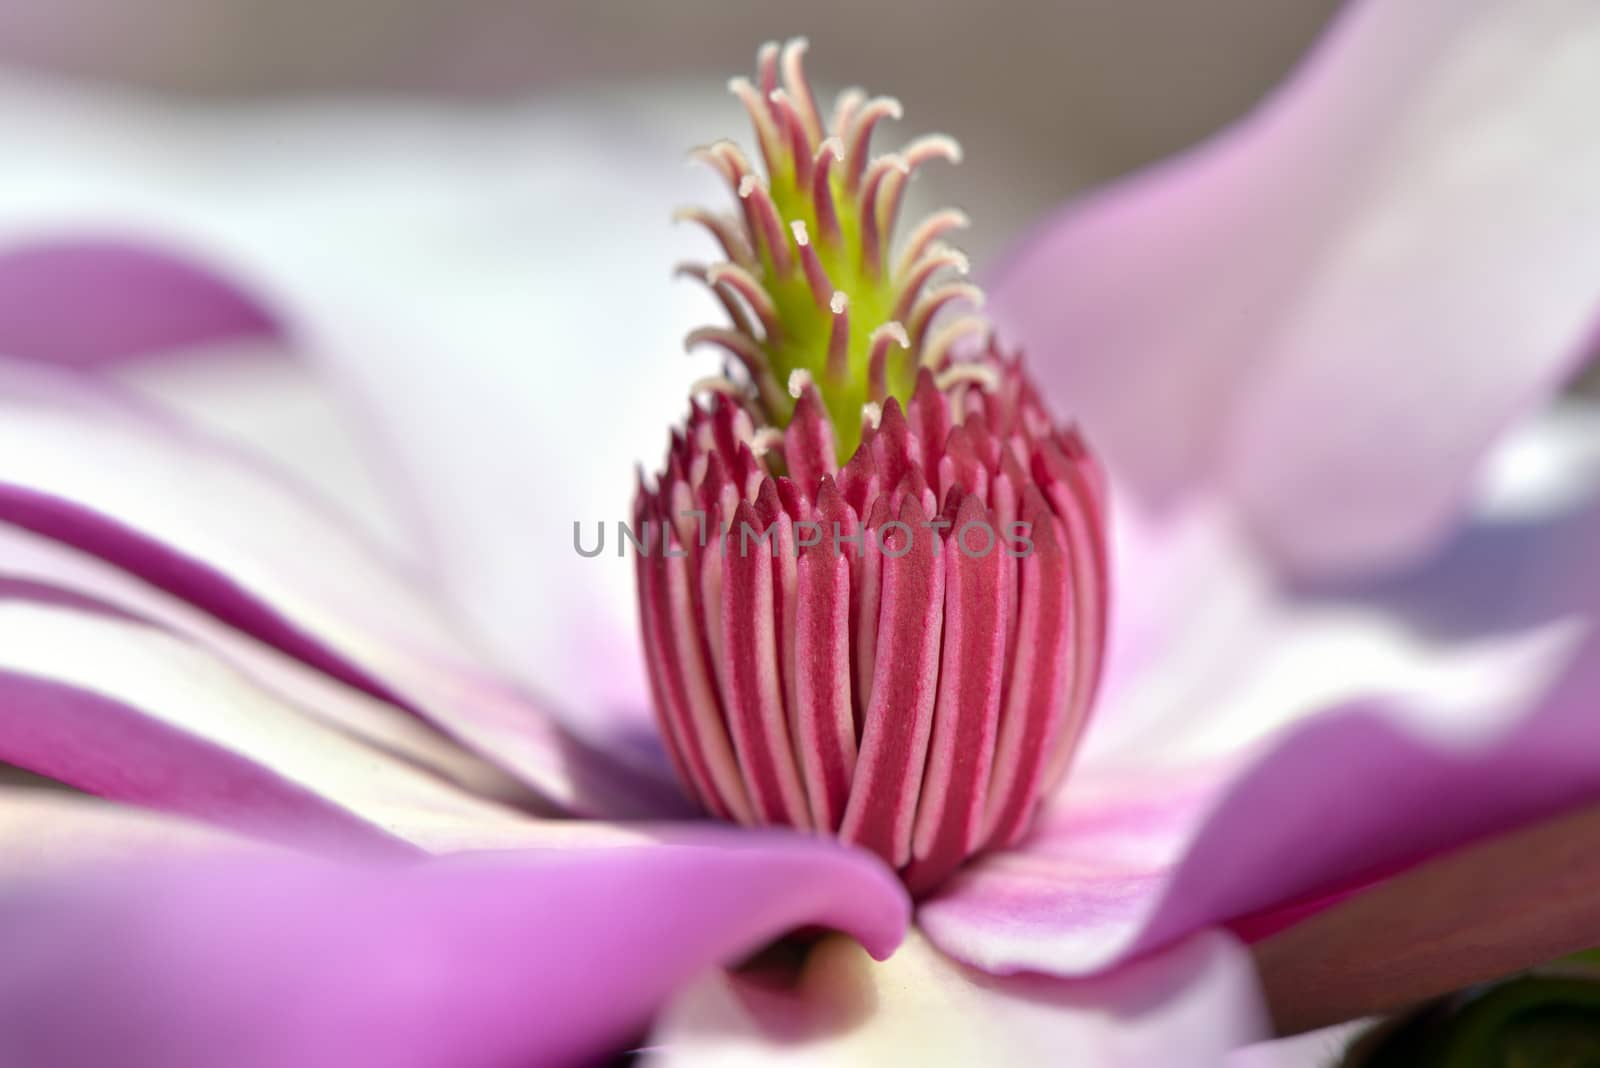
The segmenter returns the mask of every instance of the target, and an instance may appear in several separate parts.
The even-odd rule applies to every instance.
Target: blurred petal
[[[20,246],[0,251],[0,351],[9,355],[83,366],[113,363],[144,355],[227,340],[270,336],[276,332],[272,318],[251,296],[218,276],[213,270],[175,254],[132,243],[90,239]]]
[[[1409,577],[1338,596],[1260,584],[1259,577],[1221,564],[1195,576],[1192,595],[1173,604],[1181,639],[1146,651],[1147,670],[1110,690],[1076,772],[1029,842],[977,863],[919,913],[933,941],[962,960],[1002,973],[1023,969],[1067,975],[1086,974],[1196,929],[1339,891],[1449,846],[1600,798],[1600,754],[1591,743],[1593,697],[1600,685],[1600,636],[1587,627],[1600,600],[1592,549],[1600,532],[1592,444],[1600,438],[1600,421],[1589,411],[1572,426],[1545,426],[1518,445],[1523,456],[1536,444],[1564,455],[1582,494],[1509,495],[1502,485],[1484,501],[1481,517],[1431,566]]]
[[[454,737],[520,776],[553,801],[589,813],[664,814],[684,804],[671,786],[653,784],[580,745],[482,667],[413,583],[386,567],[375,549],[352,535],[326,510],[297,494],[271,472],[182,425],[128,401],[108,386],[42,367],[0,361],[0,518],[96,555],[351,686],[417,711]]]
[[[1393,1012],[1591,949],[1600,939],[1600,860],[1593,846],[1600,827],[1600,808],[1590,807],[1494,837],[1435,858],[1336,904],[1253,945],[1252,954],[1261,972],[1275,1026],[1280,1033],[1293,1033],[1358,1017]]]
[[[0,869],[7,877],[30,876],[60,870],[70,872],[89,862],[104,862],[226,848],[267,852],[275,847],[232,835],[213,826],[104,801],[58,788],[0,785]]]
[[[692,380],[717,370],[711,357],[684,358],[680,339],[715,307],[705,296],[670,280],[674,262],[713,254],[704,235],[669,223],[673,208],[711,193],[712,177],[682,163],[686,146],[710,140],[740,120],[735,101],[668,91],[597,92],[494,110],[383,104],[243,108],[195,107],[18,81],[0,95],[0,135],[16,157],[0,196],[0,239],[28,240],[100,225],[190,250],[251,287],[347,402],[428,541],[439,575],[508,669],[546,694],[558,694],[575,721],[627,730],[651,731],[640,657],[615,655],[618,642],[635,643],[632,568],[610,554],[584,561],[572,551],[572,524],[627,520],[634,462],[657,456]]]
[[[727,831],[698,844],[573,853],[557,851],[361,866],[298,859],[189,861],[0,888],[0,1062],[47,1068],[92,1064],[163,1068],[209,1065],[408,1068],[583,1064],[626,1045],[678,983],[707,967],[733,960],[793,928],[814,925],[845,930],[882,956],[893,950],[908,920],[903,890],[869,855],[796,836]]]
[[[1266,1023],[1254,974],[1243,950],[1226,935],[1208,933],[1108,976],[1078,983],[1035,977],[995,978],[958,965],[914,933],[887,963],[873,963],[858,945],[834,937],[813,948],[794,988],[779,989],[751,977],[716,972],[676,999],[654,1035],[653,1062],[665,1066],[819,1065],[872,1067],[891,1064],[970,1066],[1069,1063],[1090,1068],[1169,1067],[1178,1055],[1186,1065],[1217,1065],[1226,1051],[1264,1036]]]
[[[1297,1036],[1254,1044],[1231,1053],[1225,1062],[1225,1068],[1335,1068],[1340,1062],[1340,1058],[1361,1033],[1372,1025],[1370,1021],[1357,1021]]]
[[[511,837],[533,842],[547,825],[555,836],[582,835],[588,824],[539,822],[479,799],[398,757],[388,755],[307,714],[200,648],[148,624],[64,592],[0,579],[0,759],[102,796],[154,807],[262,835],[316,837],[363,845],[399,847],[396,838],[436,849],[488,844]],[[593,825],[592,837],[605,837],[604,825]]]
[[[77,597],[81,606],[151,624],[198,647],[254,685],[310,716],[401,761],[412,763],[482,796],[494,796],[526,808],[537,803],[537,796],[504,773],[471,754],[414,714],[334,679],[295,658],[232,627],[190,603],[153,586],[95,556],[15,527],[0,524],[0,584],[32,592],[55,591],[58,601]]]
[[[1587,133],[1600,83],[1600,26],[1588,5],[1570,0],[1425,0],[1352,5],[1288,84],[1253,115],[1197,151],[1064,211],[1009,260],[991,291],[998,320],[1028,349],[1045,379],[1082,418],[1113,467],[1152,500],[1169,501],[1182,489],[1215,480],[1227,489],[1256,531],[1291,564],[1305,571],[1339,571],[1406,561],[1441,537],[1464,504],[1469,481],[1486,448],[1509,423],[1547,398],[1587,353],[1600,298],[1600,147]]]
[[[423,568],[429,555],[425,538],[399,505],[394,485],[385,483],[382,458],[362,449],[362,433],[306,360],[272,339],[246,339],[196,346],[122,362],[108,369],[107,374],[146,400],[152,401],[212,436],[264,458],[310,492],[338,504],[341,515],[401,566]]]

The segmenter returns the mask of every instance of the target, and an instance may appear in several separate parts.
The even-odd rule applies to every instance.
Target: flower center
[[[710,285],[729,313],[731,325],[691,333],[689,342],[719,344],[744,368],[767,424],[782,428],[792,416],[795,401],[782,387],[800,370],[817,382],[847,453],[857,445],[861,409],[892,397],[909,398],[919,366],[942,367],[956,342],[987,329],[977,316],[954,317],[934,330],[934,320],[948,304],[982,304],[981,290],[947,276],[966,274],[966,257],[940,242],[944,234],[967,223],[954,209],[937,212],[919,224],[895,256],[890,250],[906,186],[915,170],[934,159],[960,160],[960,147],[943,134],[920,138],[898,153],[869,157],[872,134],[882,119],[901,117],[899,102],[850,89],[841,94],[825,127],[803,68],[804,41],[796,40],[782,50],[770,43],[759,54],[757,84],[737,77],[729,85],[749,111],[765,172],[758,171],[737,146],[724,140],[694,153],[723,175],[738,200],[738,215],[724,218],[692,208],[679,215],[710,227],[728,261],[685,270]]]
[[[653,488],[641,479],[633,517],[642,637],[662,735],[685,788],[713,815],[751,825],[779,824],[835,836],[878,853],[918,895],[938,886],[974,854],[1016,843],[1067,767],[1090,710],[1103,658],[1109,591],[1106,484],[1077,430],[1055,425],[1017,358],[1000,355],[982,318],[950,308],[980,299],[973,286],[938,277],[964,271],[965,260],[938,240],[964,218],[948,210],[927,218],[890,257],[891,233],[907,178],[922,161],[957,154],[947,137],[921,140],[900,154],[868,159],[871,129],[900,106],[846,91],[825,134],[801,66],[803,42],[761,50],[757,84],[731,83],[750,110],[767,168],[763,178],[730,143],[700,150],[739,194],[738,218],[684,212],[712,230],[729,262],[688,270],[708,284],[727,310],[732,326],[695,331],[690,341],[720,344],[731,356],[725,376],[703,382]]]

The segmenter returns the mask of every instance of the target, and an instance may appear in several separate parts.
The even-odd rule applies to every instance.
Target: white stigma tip
[[[804,220],[793,220],[790,225],[796,244],[801,247],[807,246],[809,242],[806,226]]]
[[[758,187],[759,181],[757,177],[753,174],[746,174],[739,183],[738,194],[741,199],[748,199]]]
[[[876,328],[872,333],[870,340],[875,342],[882,337],[887,337],[893,340],[902,348],[910,348],[910,342],[908,334],[900,322],[891,320]]]
[[[823,140],[819,146],[819,155],[823,150],[831,153],[835,162],[842,162],[845,157],[845,151],[844,144],[838,136],[829,136]]]
[[[764,427],[752,434],[749,443],[752,453],[759,458],[763,457],[775,449],[781,448],[784,443],[784,432],[774,427]]]
[[[875,430],[879,427],[883,415],[881,405],[875,402],[867,402],[862,407],[862,414],[863,422]]]
[[[809,371],[802,368],[798,368],[791,372],[787,385],[788,392],[792,398],[799,399],[808,387],[812,385],[813,379]]]
[[[740,94],[753,88],[748,79],[742,76],[735,76],[730,78],[726,84],[728,91],[736,94]]]
[[[848,305],[848,295],[843,291],[835,291],[832,295],[830,302],[830,310],[835,315],[840,315],[846,312]]]
[[[895,120],[899,120],[903,118],[903,107],[901,103],[897,98],[891,97],[883,98],[887,116]]]

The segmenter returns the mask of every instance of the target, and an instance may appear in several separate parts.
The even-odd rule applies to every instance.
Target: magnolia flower
[[[1353,1017],[1521,967],[1593,940],[1574,895],[1537,892],[1576,863],[1590,814],[1600,783],[1590,717],[1594,421],[1584,409],[1534,416],[1585,353],[1600,264],[1593,195],[1600,160],[1579,135],[1600,66],[1600,26],[1578,6],[1358,3],[1269,105],[1194,154],[1092,198],[1035,231],[988,285],[1001,343],[1020,345],[1041,397],[981,348],[931,360],[925,389],[966,392],[964,416],[1010,406],[1035,444],[1054,435],[1046,410],[1073,414],[1107,463],[1111,490],[1050,498],[1050,463],[1023,469],[1053,514],[1092,519],[1063,541],[1074,622],[1098,618],[1090,587],[1110,568],[1105,652],[1064,658],[1057,627],[1002,657],[1014,690],[1025,658],[1052,668],[1054,709],[1095,709],[1086,722],[983,704],[1002,807],[922,808],[927,779],[905,774],[878,797],[803,746],[804,810],[782,785],[750,822],[840,826],[845,838],[702,819],[667,763],[715,815],[678,705],[661,699],[667,740],[652,740],[646,683],[672,680],[660,626],[645,611],[645,656],[627,626],[634,568],[572,553],[571,522],[626,515],[626,463],[657,449],[689,377],[664,363],[644,225],[677,187],[646,181],[671,100],[487,122],[370,115],[355,123],[268,114],[234,127],[57,90],[15,89],[0,265],[0,538],[0,759],[124,807],[22,785],[4,794],[0,1051],[22,1063],[491,1064],[582,1062],[644,1042],[665,1063],[928,1061],[1207,1064],[1260,1034],[1256,974],[1283,1031]],[[866,448],[901,432],[888,398],[916,398],[916,379],[871,315],[851,320],[838,399],[830,348],[814,347],[759,404],[806,406],[780,443],[827,415],[847,453],[861,398],[882,407]],[[349,476],[348,435],[296,365],[220,351],[246,337],[302,354],[379,442],[385,474],[415,505],[402,519]],[[916,671],[888,661],[881,678],[911,678],[930,770],[949,754],[923,642]],[[888,705],[858,729],[836,689],[802,711],[857,746],[860,775]],[[1018,778],[1003,739],[1037,722],[1044,743],[1013,743],[1035,770]],[[201,348],[180,371],[128,358],[186,346]],[[783,306],[824,315],[809,274]],[[1109,520],[1109,563],[1077,549]],[[920,879],[902,860],[937,854],[947,870]],[[749,957],[796,929],[831,933]],[[756,671],[753,706],[772,710],[771,679]],[[606,133],[626,134],[625,155],[601,157]],[[898,503],[931,512],[915,479]],[[84,868],[105,847],[135,858]]]

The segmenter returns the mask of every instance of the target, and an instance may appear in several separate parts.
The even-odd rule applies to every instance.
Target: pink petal
[[[904,935],[908,904],[893,878],[869,856],[796,836],[724,832],[691,844],[579,852],[550,851],[434,861],[357,865],[298,859],[206,859],[133,867],[0,889],[0,1061],[48,1068],[85,1063],[170,1068],[205,1065],[405,1068],[583,1064],[626,1047],[658,1004],[695,971],[738,958],[788,930],[816,925],[846,930],[882,957]]]
[[[100,558],[15,527],[0,524],[0,586],[23,590],[28,596],[54,595],[58,602],[147,623],[204,650],[220,664],[244,677],[248,685],[267,691],[284,704],[399,761],[414,764],[482,796],[499,798],[526,808],[538,804],[535,794],[407,711],[340,682],[276,648],[230,626],[191,603],[148,584]]]
[[[1588,133],[1600,80],[1600,29],[1582,6],[1547,0],[1518,4],[1426,0],[1352,4],[1287,85],[1250,116],[1202,148],[1071,208],[1039,232],[1006,264],[991,292],[997,317],[1085,424],[1113,467],[1153,500],[1169,501],[1183,488],[1218,483],[1283,559],[1305,571],[1339,571],[1403,562],[1438,541],[1461,509],[1472,473],[1495,436],[1550,395],[1589,351],[1600,286],[1600,158]]]
[[[0,250],[0,351],[8,355],[84,366],[104,364],[196,345],[272,336],[278,331],[270,314],[253,298],[212,271],[181,256],[138,244],[86,238],[80,241],[58,240]]]
[[[1144,671],[1125,674],[1108,692],[1079,764],[1052,812],[1018,849],[980,860],[921,910],[919,921],[936,943],[962,960],[995,971],[1035,970],[1064,975],[1088,974],[1201,927],[1328,896],[1442,849],[1600,797],[1600,753],[1593,745],[1593,695],[1600,686],[1600,635],[1590,629],[1600,597],[1591,560],[1600,522],[1592,449],[1600,424],[1590,413],[1579,444],[1559,447],[1580,495],[1498,493],[1483,500],[1479,519],[1429,568],[1399,580],[1334,597],[1266,584],[1231,554],[1215,554],[1171,612],[1178,635],[1148,652]],[[1524,459],[1536,454],[1546,432],[1518,444]]]
[[[267,643],[370,695],[408,707],[527,781],[556,802],[589,812],[663,813],[681,803],[674,790],[625,771],[578,743],[484,669],[415,584],[385,566],[375,549],[348,533],[328,511],[297,495],[269,472],[184,426],[128,401],[109,387],[31,365],[0,364],[0,518],[102,558]]]
[[[238,850],[253,849],[265,854],[276,847],[244,839],[208,825],[112,803],[53,787],[0,785],[0,868],[10,877],[35,877],[43,873],[76,871],[87,862],[124,861],[140,857],[201,852],[225,847]]]
[[[1253,973],[1244,952],[1226,936],[1209,933],[1114,974],[1089,981],[1067,982],[1037,977],[994,978],[960,966],[914,934],[887,963],[875,964],[855,945],[833,938],[814,948],[795,987],[778,989],[754,977],[718,973],[707,977],[675,1001],[654,1034],[653,1064],[710,1068],[763,1064],[874,1068],[891,1064],[971,1066],[1068,1063],[1099,1068],[1218,1064],[1229,1049],[1264,1036],[1266,1025]]]
[[[456,849],[513,843],[626,840],[628,835],[597,824],[537,821],[456,787],[399,753],[388,753],[351,737],[341,724],[312,713],[240,671],[202,645],[73,593],[0,577],[0,759],[95,794],[190,816],[251,834],[308,838],[405,853],[404,841],[430,849]]]

